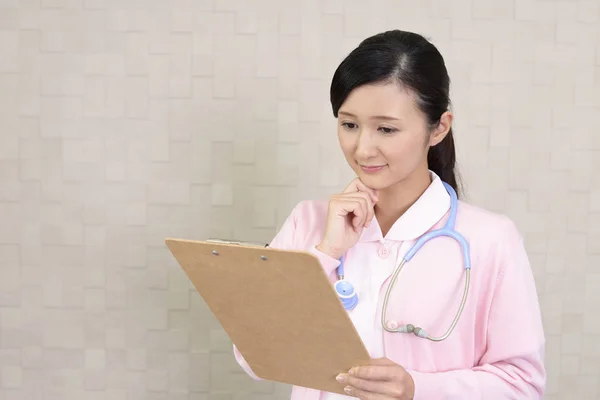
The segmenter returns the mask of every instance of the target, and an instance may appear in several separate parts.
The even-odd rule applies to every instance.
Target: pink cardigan
[[[414,400],[541,399],[545,388],[546,371],[543,363],[545,340],[534,280],[522,239],[514,223],[507,218],[459,201],[456,229],[470,242],[472,266],[470,292],[463,314],[451,336],[442,342],[432,342],[409,334],[389,333],[381,330],[379,318],[357,318],[353,320],[364,342],[372,345],[373,356],[383,356],[403,366],[413,376],[416,391]],[[451,239],[437,238],[425,245],[403,269],[392,291],[387,312],[388,322],[419,325],[435,336],[441,336],[449,326],[459,305],[464,283],[464,272],[459,248]],[[346,278],[352,281],[361,297],[368,298],[366,291],[371,290],[373,316],[381,314],[381,303],[390,280],[389,275],[401,257],[415,240],[426,232],[443,224],[449,208],[449,197],[439,178],[435,177],[431,185],[421,197],[394,225],[384,239],[376,219],[363,232],[359,241],[348,254],[345,264]],[[315,249],[323,235],[327,212],[327,201],[303,201],[296,206],[270,245],[275,248],[304,250],[316,255],[333,283],[336,277],[335,270],[340,263]],[[291,400],[320,400],[322,395],[321,391],[293,386]],[[376,285],[360,283],[367,273],[387,271]],[[239,364],[252,378],[257,379],[239,352],[234,345],[234,354]]]

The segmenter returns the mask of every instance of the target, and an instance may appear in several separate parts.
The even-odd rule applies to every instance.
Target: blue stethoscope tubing
[[[418,337],[434,341],[441,341],[447,339],[454,329],[464,309],[468,295],[469,290],[471,265],[469,244],[467,240],[459,233],[455,229],[458,201],[457,195],[454,189],[447,183],[443,182],[451,200],[449,217],[443,227],[429,232],[420,237],[408,251],[394,271],[384,297],[381,316],[381,323],[384,330],[391,333],[412,333]],[[447,331],[443,335],[438,337],[430,336],[423,328],[415,326],[411,324],[395,327],[389,326],[386,322],[386,313],[390,294],[400,272],[406,263],[410,261],[423,246],[424,244],[433,239],[442,236],[450,237],[455,240],[460,246],[462,257],[463,266],[465,270],[465,284],[462,299],[456,315]],[[344,258],[343,256],[337,269],[338,278],[334,287],[343,305],[346,310],[351,310],[355,308],[358,302],[358,296],[353,286],[344,278]]]

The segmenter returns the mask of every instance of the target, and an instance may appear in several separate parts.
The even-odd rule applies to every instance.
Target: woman
[[[458,201],[455,228],[469,243],[471,264],[469,293],[462,314],[448,337],[440,340],[454,320],[462,300],[466,271],[460,246],[449,237],[437,237],[425,244],[401,270],[390,294],[383,324],[381,312],[394,269],[416,240],[428,232],[442,227],[448,222],[452,192],[458,192],[452,124],[453,116],[449,109],[449,79],[443,58],[435,47],[420,35],[396,30],[376,35],[365,40],[344,60],[335,72],[331,86],[331,101],[334,115],[338,120],[339,143],[347,161],[357,176],[342,193],[334,195],[327,201],[303,201],[296,206],[270,245],[277,248],[306,250],[317,256],[333,284],[338,279],[339,265],[343,260],[345,279],[353,284],[359,300],[348,312],[373,360],[373,365],[341,372],[338,378],[349,397],[297,387],[293,388],[292,399],[330,400],[346,398],[439,400],[444,399],[541,399],[544,391],[546,374],[543,362],[545,341],[533,276],[520,235],[513,222],[507,218]],[[256,377],[234,347],[237,360],[251,376]],[[397,333],[398,327],[405,327],[405,333]],[[416,329],[410,324],[417,324],[425,330]]]

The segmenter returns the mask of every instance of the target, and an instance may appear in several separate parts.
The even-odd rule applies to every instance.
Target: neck
[[[375,214],[383,234],[384,238],[395,222],[412,206],[425,191],[431,183],[428,169],[424,169],[425,170],[416,172],[406,179],[380,191],[379,196],[379,200],[375,208]]]

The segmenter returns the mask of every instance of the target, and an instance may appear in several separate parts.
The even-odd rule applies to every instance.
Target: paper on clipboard
[[[255,374],[263,379],[331,392],[343,394],[343,386],[335,380],[336,374],[348,371],[352,366],[368,364],[370,357],[353,324],[340,302],[317,258],[308,252],[283,250],[241,242],[230,243],[224,240],[199,241],[167,238],[165,242],[170,250],[214,315]]]

